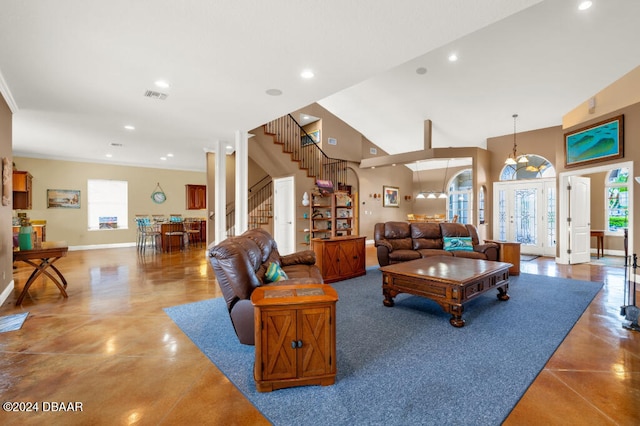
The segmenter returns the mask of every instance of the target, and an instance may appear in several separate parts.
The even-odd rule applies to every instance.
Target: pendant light
[[[516,120],[519,114],[513,114],[514,125],[513,140],[513,152],[508,157],[505,161],[505,165],[511,165],[513,166],[519,163],[523,164],[524,163],[528,163],[528,159],[526,155],[521,155],[519,159],[517,154],[516,133]]]
[[[449,163],[450,160],[448,158],[444,177],[443,182],[442,190],[438,198],[443,199],[447,198],[447,194],[445,192],[445,188],[448,171]]]

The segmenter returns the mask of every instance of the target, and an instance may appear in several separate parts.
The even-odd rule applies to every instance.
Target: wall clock
[[[166,195],[158,183],[154,191],[151,195],[152,200],[157,204],[161,204],[165,202],[166,200]]]

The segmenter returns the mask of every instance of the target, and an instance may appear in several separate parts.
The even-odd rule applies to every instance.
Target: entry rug
[[[0,317],[0,333],[18,330],[21,328],[29,313],[28,311],[23,313]]]
[[[603,285],[599,283],[525,274],[510,278],[509,301],[499,301],[492,290],[464,305],[465,327],[455,328],[449,324],[449,316],[434,302],[420,297],[402,294],[396,297],[394,307],[383,307],[381,272],[370,268],[364,276],[332,284],[339,294],[336,310],[337,377],[335,385],[294,387],[266,393],[257,393],[253,376],[254,347],[240,344],[236,338],[223,298],[218,298],[164,309],[167,313],[197,346],[274,425],[499,425],[508,415]]]

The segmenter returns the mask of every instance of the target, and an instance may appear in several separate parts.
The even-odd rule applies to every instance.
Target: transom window
[[[618,168],[610,171],[606,176],[605,185],[605,198],[607,201],[605,205],[605,221],[608,233],[618,234],[622,235],[625,228],[628,228],[629,201],[628,192],[628,182],[629,172],[628,168]]]
[[[556,176],[555,170],[551,163],[543,157],[533,154],[527,154],[528,163],[519,163],[516,165],[505,165],[500,176],[500,181],[520,180],[546,178],[552,178]]]

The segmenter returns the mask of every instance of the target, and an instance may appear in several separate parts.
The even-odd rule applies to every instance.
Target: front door
[[[295,251],[295,192],[294,178],[292,176],[273,180],[274,188],[273,202],[274,222],[274,238],[277,244],[279,253],[283,255],[289,254]]]
[[[555,206],[555,179],[535,179],[537,180],[494,182],[494,231],[493,239],[503,241],[513,241],[521,243],[521,252],[525,254],[555,256],[556,241],[555,236],[556,217]]]

